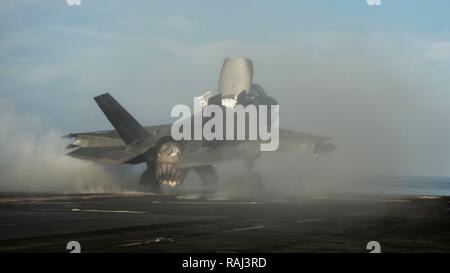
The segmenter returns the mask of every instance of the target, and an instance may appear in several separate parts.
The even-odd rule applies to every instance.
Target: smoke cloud
[[[116,170],[109,170],[99,165],[68,157],[64,155],[64,149],[67,144],[67,140],[61,139],[62,132],[50,127],[42,120],[35,115],[18,113],[10,101],[0,98],[0,145],[1,149],[0,158],[0,191],[15,191],[76,193],[113,192],[121,190],[120,176]]]
[[[137,38],[93,32],[80,32],[67,29],[57,29],[62,33],[70,33],[90,45],[89,52],[103,52],[93,59],[83,51],[71,51],[71,55],[63,55],[52,69],[62,73],[69,62],[73,71],[66,71],[63,77],[57,74],[40,81],[34,80],[39,71],[46,71],[41,66],[23,75],[21,67],[18,73],[9,97],[22,106],[33,105],[54,125],[65,130],[101,130],[111,128],[90,98],[104,90],[108,91],[144,125],[159,124],[169,121],[171,106],[181,103],[191,105],[193,97],[208,89],[216,90],[221,63],[225,57],[246,56],[254,61],[254,82],[259,84],[280,103],[280,127],[331,137],[337,149],[315,161],[311,152],[300,151],[284,154],[264,154],[256,163],[256,168],[263,175],[265,186],[275,192],[292,193],[342,191],[346,188],[358,189],[366,177],[406,175],[447,176],[450,172],[448,166],[450,151],[448,141],[450,130],[447,119],[450,114],[448,60],[445,54],[439,54],[445,47],[394,37],[338,31],[323,32],[299,32],[275,41],[240,41],[226,40],[192,45],[170,40],[159,41],[147,36]],[[66,143],[58,137],[64,134],[52,129],[36,117],[17,113],[3,101],[1,109],[1,143],[4,148],[1,154],[2,189],[31,190],[90,191],[90,186],[100,183],[98,188],[114,186],[118,178],[110,171],[91,163],[72,159],[63,155]],[[224,182],[237,180],[245,172],[240,160],[230,164],[218,164],[219,175]],[[60,104],[42,103],[30,90],[39,89],[39,96],[61,99],[68,95],[70,100]],[[87,42],[95,39],[112,45],[99,50],[95,47],[98,43]],[[73,89],[60,92],[59,81]],[[186,183],[198,184],[198,178],[192,175]],[[63,108],[66,112],[63,118],[56,115]],[[124,70],[123,62],[132,64]],[[137,185],[137,178],[129,182]],[[124,56],[123,52],[134,53]]]
[[[448,142],[450,128],[447,121],[450,105],[447,99],[449,83],[442,62],[430,59],[428,47],[414,41],[390,37],[339,32],[324,32],[314,34],[300,33],[296,47],[272,44],[233,42],[211,44],[179,51],[180,59],[203,55],[208,60],[215,60],[232,56],[247,56],[254,61],[254,82],[262,85],[268,94],[275,97],[280,104],[280,127],[329,136],[338,149],[315,160],[311,152],[299,151],[282,154],[264,154],[256,163],[256,168],[263,176],[266,189],[272,192],[292,194],[343,192],[389,191],[384,187],[396,176],[444,176],[449,174],[447,163],[450,153]],[[242,163],[219,165],[219,175],[231,183],[243,178],[237,178],[236,174],[246,175]],[[238,183],[235,192],[242,190],[242,186]],[[205,60],[204,65],[215,66],[209,62]]]

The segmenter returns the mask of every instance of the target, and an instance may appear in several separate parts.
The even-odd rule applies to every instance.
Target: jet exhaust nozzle
[[[177,168],[177,163],[181,160],[183,149],[182,145],[180,143],[173,141],[169,141],[161,144],[157,151],[155,169],[157,181],[162,185],[166,185],[172,187],[179,185],[183,180],[185,176],[185,171]]]

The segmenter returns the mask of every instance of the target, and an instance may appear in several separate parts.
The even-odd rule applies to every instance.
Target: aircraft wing
[[[303,132],[298,132],[293,130],[280,128],[279,135],[280,140],[280,144],[279,148],[283,149],[290,148],[293,146],[299,146],[304,144],[306,145],[318,143],[321,143],[329,140],[330,138],[312,134]]]
[[[261,142],[257,141],[251,141],[223,142],[223,144],[216,147],[202,146],[201,142],[192,141],[187,143],[189,148],[187,150],[178,166],[180,168],[187,168],[208,165],[229,160],[252,158],[258,157],[261,152],[260,147]],[[296,152],[306,150],[311,150],[316,157],[322,155],[335,149],[334,145],[326,142],[331,139],[330,138],[312,134],[285,129],[281,128],[279,134],[279,147],[275,152]]]
[[[74,138],[73,143],[68,145],[67,148],[94,147],[114,147],[119,146],[123,147],[127,145],[125,143],[116,130],[107,130],[103,131],[99,131],[76,133],[71,133],[62,137],[67,138]],[[149,126],[144,127],[150,136],[155,136],[156,139],[170,134],[170,124],[165,124],[161,125]]]
[[[75,133],[65,136],[74,139],[73,143],[68,145],[69,149],[77,148],[66,155],[78,158],[111,164],[134,163],[142,162],[142,156],[155,145],[158,140],[165,136],[170,136],[171,125],[167,124],[147,127],[143,127],[119,104],[108,93],[95,97],[97,103],[113,126],[115,130]],[[202,142],[194,141],[187,141],[187,149],[180,167],[201,166],[220,161],[250,157],[260,153],[260,146],[258,141],[249,141],[230,143],[225,142],[217,147],[210,147]],[[305,150],[311,147],[316,156],[329,152],[335,148],[334,144],[325,143],[330,138],[286,129],[280,129],[279,136],[280,140],[278,151],[286,151]]]
[[[87,160],[101,162],[99,163],[113,164],[113,165],[126,163],[140,155],[138,153],[126,151],[123,147],[112,147],[95,147],[79,148],[66,154],[66,155],[77,158]]]
[[[293,131],[295,130],[283,129],[281,127],[279,137],[280,141],[278,151],[283,152],[290,151],[307,150],[312,149],[315,156],[317,157],[333,150],[336,148],[333,144],[327,142],[330,138],[312,134],[308,133]]]
[[[124,142],[119,135],[116,130],[109,130],[107,131],[100,131],[77,133],[72,133],[63,137],[66,138],[72,138],[74,139],[73,143],[68,145],[67,148],[88,147],[108,147],[125,146]]]
[[[74,142],[66,147],[70,149],[77,148],[67,154],[68,156],[111,164],[117,164],[126,163],[142,155],[155,145],[158,139],[170,132],[170,124],[147,127],[143,127],[110,95],[107,93],[94,98],[97,103],[115,129],[116,130],[90,132],[70,134],[64,137],[74,138]]]

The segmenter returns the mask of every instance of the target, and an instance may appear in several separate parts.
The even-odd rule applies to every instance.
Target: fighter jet
[[[144,127],[108,93],[93,98],[115,129],[113,130],[78,133],[71,133],[65,137],[74,139],[72,144],[67,145],[67,149],[72,149],[67,155],[72,157],[109,164],[146,164],[147,168],[140,177],[140,184],[148,186],[151,191],[158,192],[163,184],[169,187],[177,187],[182,183],[189,171],[193,171],[198,174],[204,187],[218,182],[218,176],[214,165],[223,161],[236,160],[241,160],[249,173],[253,171],[255,162],[262,153],[260,146],[261,140],[217,141],[195,140],[176,140],[172,137],[171,130],[172,124],[168,124]],[[239,105],[277,105],[277,100],[268,95],[261,86],[252,82],[253,74],[253,62],[247,58],[226,58],[221,70],[218,88],[218,92],[207,91],[198,97],[201,105],[205,109],[210,105],[218,105],[224,108],[233,108]],[[328,143],[329,138],[312,134],[279,128],[279,143],[277,152],[301,150],[312,150],[314,155],[318,157],[334,149],[335,145]]]

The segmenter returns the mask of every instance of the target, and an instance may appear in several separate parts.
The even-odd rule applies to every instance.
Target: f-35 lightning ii
[[[176,187],[181,184],[189,171],[193,171],[198,174],[205,187],[218,181],[218,175],[213,165],[223,161],[232,160],[242,160],[249,172],[253,169],[254,162],[261,154],[260,141],[245,140],[236,141],[176,140],[172,137],[171,130],[172,124],[168,124],[144,127],[109,94],[105,93],[94,98],[98,105],[112,125],[115,130],[74,133],[65,136],[74,139],[72,144],[68,145],[67,149],[72,149],[67,155],[72,157],[109,164],[146,164],[147,168],[141,175],[140,184],[148,185],[151,191],[159,192],[161,185]],[[230,109],[240,105],[277,105],[277,101],[266,93],[261,86],[252,82],[253,74],[253,66],[252,61],[246,58],[226,58],[223,64],[217,93],[207,91],[198,98],[202,107],[206,108],[210,105],[217,105],[221,107]],[[316,157],[335,149],[334,145],[328,142],[329,138],[321,136],[279,128],[279,143],[277,152],[310,149]]]

